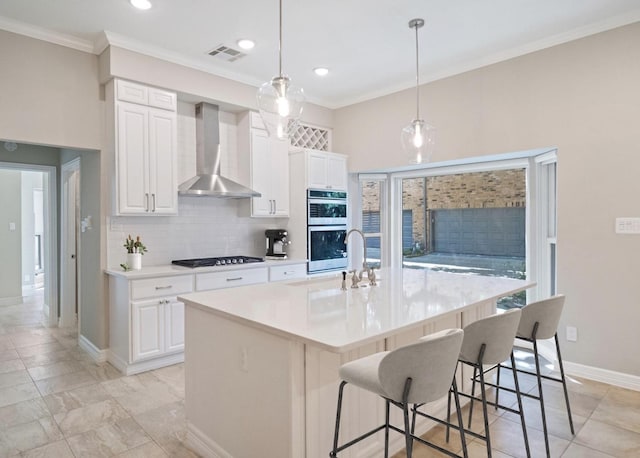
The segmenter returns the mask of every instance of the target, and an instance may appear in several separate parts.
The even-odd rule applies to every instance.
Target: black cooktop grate
[[[172,264],[181,266],[194,268],[199,267],[221,266],[243,264],[259,262],[263,262],[263,258],[243,256],[226,256],[224,257],[218,257],[202,258],[179,260],[172,261]]]

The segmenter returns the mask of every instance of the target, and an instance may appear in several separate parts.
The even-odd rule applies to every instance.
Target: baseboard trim
[[[185,441],[187,447],[206,458],[233,458],[233,456],[222,448],[191,423],[187,420],[187,429]]]
[[[107,361],[107,356],[108,350],[102,350],[98,348],[90,341],[82,335],[80,335],[78,341],[79,346],[86,352],[87,352],[92,359],[97,363],[102,363]]]
[[[184,352],[181,352],[130,364],[113,352],[109,350],[108,355],[108,362],[125,375],[132,375],[183,362],[184,360]]]
[[[585,378],[596,381],[605,383],[616,386],[633,390],[640,391],[640,377],[634,375],[608,370],[566,361],[564,361],[564,367],[566,374]]]
[[[24,301],[24,297],[22,296],[18,296],[14,297],[10,297],[0,298],[0,306],[5,306],[18,305],[23,303]]]

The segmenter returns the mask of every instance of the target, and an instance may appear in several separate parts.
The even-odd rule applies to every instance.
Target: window
[[[386,181],[383,179],[369,179],[360,181],[361,196],[362,202],[362,230],[365,237],[367,252],[367,262],[371,267],[380,268],[383,262],[384,230],[384,192]]]

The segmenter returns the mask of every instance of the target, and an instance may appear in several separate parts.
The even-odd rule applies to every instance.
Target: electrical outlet
[[[566,339],[567,341],[576,342],[578,338],[577,332],[577,328],[573,326],[567,326],[566,329]]]

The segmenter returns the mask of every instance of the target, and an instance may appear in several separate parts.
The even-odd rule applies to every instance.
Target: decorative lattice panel
[[[296,147],[312,149],[323,151],[330,151],[331,146],[330,143],[330,131],[326,129],[300,124],[291,137],[291,145]]]

